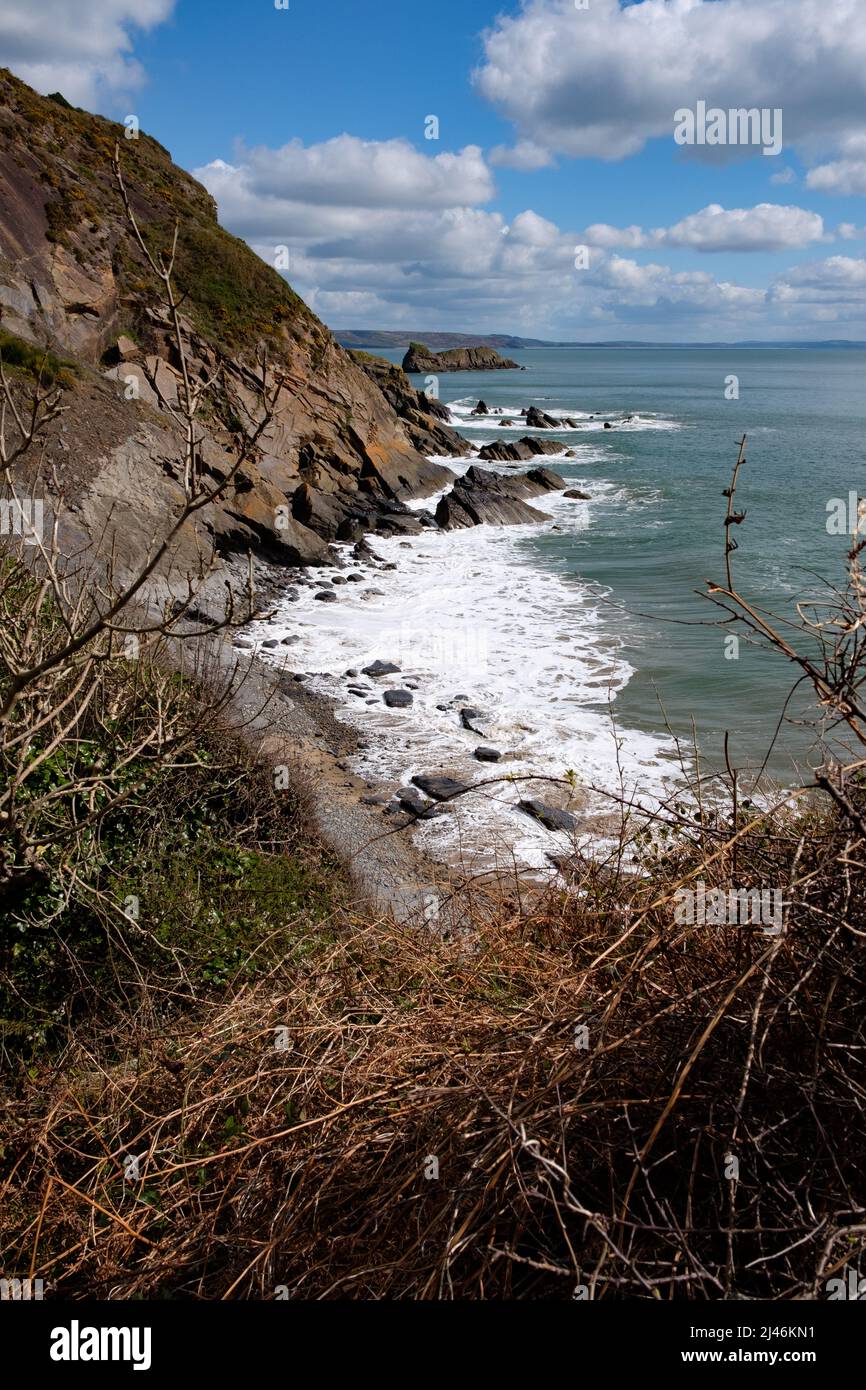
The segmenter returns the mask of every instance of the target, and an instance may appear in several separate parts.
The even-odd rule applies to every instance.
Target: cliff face
[[[205,509],[180,540],[175,562],[180,570],[215,549],[224,567],[247,549],[279,561],[314,564],[327,558],[325,542],[338,532],[386,529],[402,498],[430,494],[446,485],[451,471],[422,457],[430,437],[437,453],[464,452],[414,394],[387,398],[372,374],[356,362],[274,270],[218,225],[216,205],[203,187],[173,164],[167,151],[146,135],[126,140],[124,127],[70,107],[60,98],[42,98],[6,71],[0,71],[0,330],[23,341],[49,347],[72,363],[64,403],[68,410],[49,441],[48,460],[56,469],[65,501],[59,520],[67,549],[106,530],[115,540],[120,568],[132,568],[178,502],[182,440],[177,424],[148,383],[146,365],[170,402],[178,390],[180,364],[152,274],[132,238],[110,165],[116,140],[134,213],[152,250],[170,246],[175,224],[179,225],[175,280],[182,307],[193,380],[205,379],[222,362],[222,376],[200,420],[206,436],[201,453],[212,479],[224,476],[256,401],[253,369],[262,345],[285,380],[273,420],[253,458],[219,502]]]
[[[406,373],[438,373],[461,371],[485,371],[503,369],[523,370],[515,361],[503,357],[493,348],[482,346],[449,349],[440,353],[434,353],[425,344],[411,343],[401,365]]]

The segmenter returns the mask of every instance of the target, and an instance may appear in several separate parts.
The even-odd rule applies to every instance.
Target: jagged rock
[[[549,805],[537,799],[520,799],[519,807],[550,830],[556,832],[574,830],[577,824],[575,817],[568,812]]]
[[[469,446],[448,424],[448,411],[416,390],[391,363],[370,371],[345,351],[272,267],[218,225],[216,202],[160,145],[142,133],[147,158],[125,160],[126,184],[144,237],[159,236],[169,203],[180,209],[182,246],[207,246],[207,295],[187,275],[181,285],[188,371],[196,384],[211,376],[219,361],[223,370],[199,417],[201,473],[213,482],[227,479],[249,418],[257,419],[256,352],[266,325],[273,372],[286,373],[273,416],[242,472],[213,502],[186,521],[139,599],[157,606],[187,589],[187,577],[208,570],[197,601],[202,610],[223,617],[227,586],[243,603],[248,557],[304,566],[329,560],[327,544],[342,525],[352,540],[376,526],[383,504],[438,493],[454,476],[426,455],[467,454]],[[93,153],[113,149],[119,128],[112,122],[76,109],[74,122],[58,103],[42,97],[4,69],[0,73],[0,307],[4,330],[34,344],[46,343],[73,368],[64,398],[63,479],[76,482],[61,518],[60,545],[65,555],[80,553],[94,540],[104,556],[113,552],[116,583],[138,572],[155,538],[167,533],[182,501],[184,429],[160,401],[177,402],[180,363],[167,316],[145,289],[141,261],[114,185],[109,160]],[[158,381],[159,393],[146,381],[145,364]],[[105,374],[107,352],[115,362]]]
[[[401,670],[400,666],[393,663],[377,659],[377,660],[362,669],[363,674],[374,677],[389,674],[397,673]]]
[[[127,362],[139,356],[139,349],[136,343],[127,335],[119,335],[112,355],[120,362]]]
[[[479,400],[471,413],[474,415],[481,416],[487,415],[490,413],[486,404],[483,400]]]
[[[526,423],[528,427],[541,429],[562,428],[563,422],[543,412],[534,406],[528,408],[526,415]]]
[[[487,461],[510,462],[526,461],[538,455],[551,454],[558,454],[562,452],[562,444],[556,441],[539,439],[532,436],[525,436],[516,441],[498,440],[479,449],[479,458]]]
[[[563,495],[567,498],[584,501],[591,500],[590,495],[577,489],[567,489]]]
[[[446,372],[461,371],[509,369],[520,369],[519,364],[503,357],[494,349],[482,346],[450,349],[440,353],[434,353],[425,344],[411,343],[402,363],[403,372],[417,374],[438,374]]]
[[[470,453],[470,445],[450,424],[450,413],[447,407],[437,400],[414,388],[401,368],[383,358],[356,351],[350,354],[362,369],[377,385],[403,423],[414,447],[421,453],[460,457]]]
[[[481,711],[473,707],[467,707],[460,711],[461,722],[464,728],[483,736],[484,730],[478,726],[484,717]]]
[[[441,529],[458,529],[481,524],[503,525],[536,523],[549,519],[545,514],[528,505],[524,498],[564,487],[565,481],[547,469],[540,469],[507,477],[473,466],[462,477],[457,479],[451,491],[441,499],[436,512],[436,519]]]
[[[470,785],[463,783],[443,774],[414,775],[411,779],[413,784],[433,799],[439,801],[444,801],[470,790]]]

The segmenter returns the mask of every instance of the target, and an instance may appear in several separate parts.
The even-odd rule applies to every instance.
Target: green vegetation
[[[75,382],[77,371],[75,363],[59,358],[48,350],[40,348],[0,328],[0,355],[5,369],[10,369],[33,381],[41,380],[43,386],[50,387],[55,385],[65,388],[71,387]]]
[[[145,655],[129,660],[104,643],[95,666],[60,673],[49,697],[58,714],[40,723],[45,696],[22,700],[13,708],[0,751],[0,915],[0,1042],[7,1054],[34,1055],[64,1043],[69,1027],[93,1021],[95,1004],[102,1018],[128,1009],[132,997],[171,1009],[253,979],[291,949],[294,939],[326,919],[339,902],[339,874],[303,832],[297,794],[274,790],[239,742],[220,731],[195,690]],[[56,638],[57,617],[51,602],[39,605],[36,582],[9,560],[0,569],[0,601],[6,626],[38,624],[48,648]],[[0,700],[8,689],[11,671],[0,662]]]
[[[48,239],[69,248],[78,259],[86,261],[94,246],[79,230],[84,221],[109,228],[115,248],[114,263],[122,294],[154,292],[140,252],[128,245],[123,212],[111,167],[115,144],[119,145],[125,180],[149,245],[157,250],[170,244],[176,221],[180,225],[176,285],[185,297],[183,309],[197,328],[228,353],[250,352],[261,339],[267,339],[274,355],[288,355],[289,338],[314,325],[313,316],[275,268],[264,263],[240,240],[219,227],[214,199],[199,183],[173,166],[169,152],[145,132],[129,140],[124,126],[70,106],[65,100],[39,96],[5,69],[0,69],[0,88],[15,131],[37,165],[37,178],[52,191],[45,204]]]

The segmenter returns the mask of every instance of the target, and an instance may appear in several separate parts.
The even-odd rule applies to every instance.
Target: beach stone
[[[565,497],[577,500],[591,500],[590,495],[577,489],[567,489],[564,494]]]
[[[392,662],[377,660],[362,669],[363,674],[374,677],[384,675],[398,673],[400,670],[400,666]]]
[[[335,586],[342,585],[346,583],[346,578],[340,575],[333,577],[332,582]]]
[[[606,421],[605,420],[603,428],[606,430],[611,429],[612,430],[613,426],[610,422]]]
[[[413,814],[422,815],[430,805],[415,788],[401,788],[396,795],[401,808]]]
[[[411,777],[412,784],[437,801],[447,800],[470,789],[471,784],[466,784],[442,774],[424,774]]]
[[[276,648],[279,644],[279,639],[268,639],[262,642],[262,646],[269,649]]]
[[[480,746],[474,750],[474,755],[477,760],[484,762],[497,762],[501,759],[502,755],[500,751],[490,747]]]
[[[481,711],[472,707],[461,708],[460,715],[462,724],[465,729],[479,734],[483,734],[484,730],[478,727],[478,721],[482,721],[484,717]]]
[[[343,673],[347,677],[353,678],[359,676],[359,671],[355,668],[349,668]]]
[[[354,572],[346,576],[347,582],[357,583],[358,582],[363,582],[364,578],[363,574],[359,572]]]
[[[313,595],[314,599],[323,602],[336,602],[338,597],[333,591],[327,591],[323,590],[317,592]]]
[[[551,806],[537,799],[521,799],[519,803],[520,808],[537,820],[551,831],[571,831],[575,829],[577,823],[575,817],[566,811]]]
[[[412,705],[414,697],[410,691],[405,689],[391,689],[384,692],[383,697],[384,703],[390,708],[404,708]]]

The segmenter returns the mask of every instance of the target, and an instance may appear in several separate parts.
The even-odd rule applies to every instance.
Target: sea
[[[528,433],[517,412],[534,405],[564,423],[543,436],[561,442],[561,455],[539,459],[589,500],[550,493],[532,503],[549,517],[533,525],[477,528],[371,541],[382,565],[360,583],[340,584],[338,603],[317,602],[310,587],[251,630],[254,641],[291,637],[290,661],[364,736],[353,767],[373,791],[406,785],[418,773],[441,772],[480,787],[449,814],[424,822],[416,832],[434,854],[539,865],[550,863],[557,836],[519,807],[528,797],[571,810],[588,844],[606,839],[613,810],[624,800],[652,806],[675,797],[695,778],[724,772],[726,757],[746,788],[761,774],[757,789],[796,787],[824,755],[816,746],[816,711],[798,670],[735,626],[706,597],[708,584],[725,581],[725,496],[743,435],[746,459],[738,478],[733,575],[746,601],[784,624],[821,616],[831,587],[843,583],[850,538],[838,521],[863,485],[866,430],[866,350],[854,348],[590,347],[509,351],[524,370],[444,374],[426,385],[449,407],[453,425],[475,446]],[[375,660],[392,661],[401,671],[384,679],[346,676]],[[412,706],[388,709],[381,696],[390,686],[411,689]],[[353,572],[350,546],[325,578]],[[478,761],[475,749],[489,746],[504,756],[496,763]],[[460,471],[475,460],[441,460]],[[411,505],[435,509],[436,496]],[[473,413],[481,399],[491,414]]]

